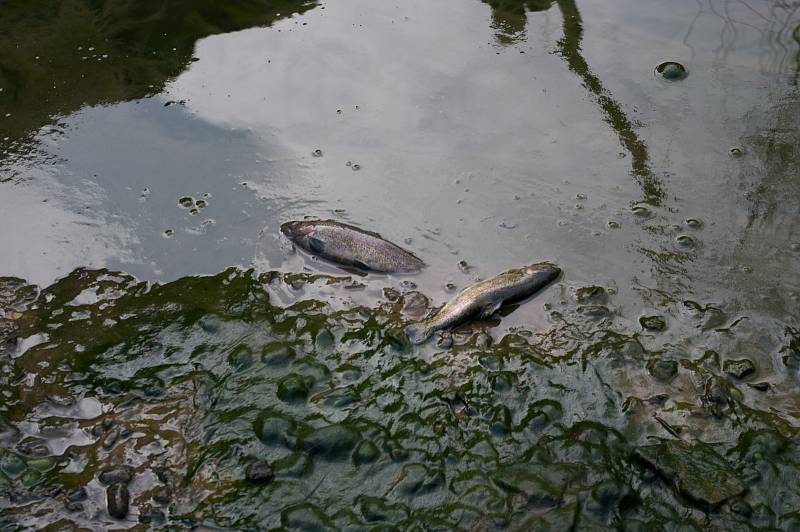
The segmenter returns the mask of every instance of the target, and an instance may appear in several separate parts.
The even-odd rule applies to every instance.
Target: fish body
[[[332,220],[309,220],[307,221],[292,221],[282,224],[280,230],[296,245],[312,254],[342,265],[379,272],[392,273],[417,272],[425,266],[424,262],[410,252],[382,238],[379,234],[361,229],[353,226]]]
[[[505,303],[527,297],[555,280],[562,271],[556,266],[546,262],[506,271],[490,279],[479,282],[463,290],[447,303],[431,318],[405,327],[405,331],[410,341],[415,344],[424,343],[436,330],[449,329],[472,318],[482,318],[490,316]]]

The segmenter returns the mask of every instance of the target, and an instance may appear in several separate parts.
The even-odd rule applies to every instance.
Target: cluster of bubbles
[[[193,216],[200,214],[201,210],[206,208],[209,204],[210,193],[204,193],[201,198],[195,198],[191,196],[183,196],[178,199],[177,205],[182,209],[188,210],[189,214]],[[206,219],[201,222],[199,227],[192,228],[188,230],[191,233],[198,234],[203,232],[203,229],[215,224],[214,219]],[[174,236],[175,232],[173,228],[168,228],[161,234],[166,238],[170,238]]]
[[[210,194],[206,193],[202,195],[204,199],[200,198],[196,199],[190,196],[184,196],[178,199],[178,206],[184,209],[188,209],[190,215],[195,215],[199,214],[201,210],[208,206],[207,198],[209,198]]]

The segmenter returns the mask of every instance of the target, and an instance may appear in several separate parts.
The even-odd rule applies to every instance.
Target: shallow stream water
[[[247,0],[230,5],[207,1],[10,1],[0,4],[0,300],[0,529],[186,529],[675,530],[800,530],[800,266],[800,3],[796,1],[640,0],[448,0],[403,2]],[[417,275],[356,275],[297,251],[277,231],[282,222],[307,216],[335,219],[370,229],[411,250],[429,265]],[[490,317],[420,346],[410,346],[401,330],[477,280],[542,259],[557,263],[564,272],[555,285]],[[656,68],[668,60],[686,67],[686,79],[665,79]],[[273,475],[253,476],[266,460]]]

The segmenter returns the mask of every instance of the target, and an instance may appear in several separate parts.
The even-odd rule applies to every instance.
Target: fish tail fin
[[[405,331],[406,335],[412,344],[420,344],[426,341],[433,334],[434,330],[424,322],[420,322],[418,323],[414,323],[406,326]]]

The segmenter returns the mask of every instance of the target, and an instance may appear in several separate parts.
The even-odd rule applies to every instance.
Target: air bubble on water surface
[[[672,61],[668,61],[660,64],[655,68],[655,74],[659,77],[670,82],[683,80],[688,76],[688,72],[682,64]]]
[[[684,222],[687,226],[694,229],[698,229],[702,228],[703,224],[704,223],[700,220],[696,218],[689,218],[684,221]]]

